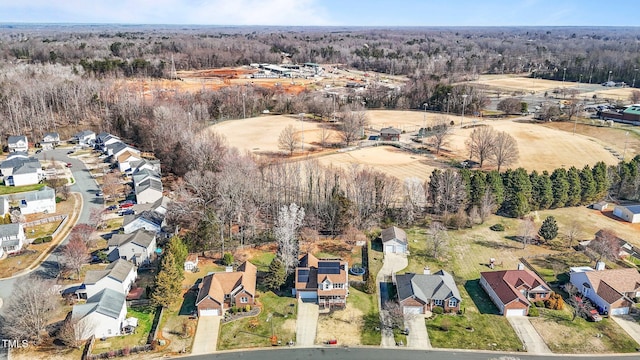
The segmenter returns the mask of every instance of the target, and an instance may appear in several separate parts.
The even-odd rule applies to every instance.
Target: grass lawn
[[[448,348],[459,348],[489,350],[510,351],[517,351],[522,348],[522,344],[508,322],[505,317],[498,315],[486,315],[475,312],[468,311],[462,315],[437,315],[433,318],[426,321],[428,331],[430,340],[433,347]]]
[[[279,297],[272,292],[260,293],[258,300],[262,307],[261,313],[256,317],[246,318],[234,321],[221,325],[220,335],[218,343],[218,350],[224,350],[244,348],[269,347],[271,346],[270,338],[274,333],[283,344],[295,338],[296,299],[292,297]]]
[[[45,186],[44,184],[33,184],[35,185],[15,186],[3,186],[5,185],[0,186],[0,195],[14,194],[17,193],[30,191],[39,190]]]
[[[217,264],[211,260],[205,259],[200,258],[198,265],[199,272],[195,273],[188,271],[184,271],[185,279],[183,282],[183,289],[189,289],[195,284],[198,279],[202,278],[208,274],[212,272],[220,272],[226,269],[222,266]]]
[[[60,225],[62,221],[57,221],[48,223],[24,229],[25,234],[28,238],[33,239],[50,235],[54,232],[56,228]]]
[[[268,272],[269,266],[274,258],[275,258],[275,253],[264,251],[266,252],[261,252],[251,257],[249,260],[252,264],[256,265],[258,271],[264,272]]]
[[[124,217],[120,216],[119,217],[106,220],[105,224],[106,228],[105,227],[104,231],[111,231],[119,229],[123,226]]]
[[[550,283],[557,282],[561,284],[568,282],[569,278],[568,272],[570,267],[585,266],[593,266],[591,259],[581,252],[573,252],[569,254],[560,254],[551,256],[544,258],[539,258],[529,259],[528,261],[536,271],[536,272],[542,276],[543,280]]]
[[[155,314],[155,308],[150,306],[144,307],[129,308],[127,314],[127,318],[134,317],[138,319],[138,326],[133,334],[108,338],[105,342],[97,341],[92,354],[98,354],[106,352],[110,350],[121,349],[127,347],[132,347],[146,344]]]
[[[635,352],[638,345],[628,334],[609,318],[604,318],[599,322],[589,322],[579,317],[572,321],[572,310],[567,306],[565,310],[559,311],[540,309],[541,316],[537,318],[530,318],[533,325],[543,338],[552,351],[558,353],[614,353]]]

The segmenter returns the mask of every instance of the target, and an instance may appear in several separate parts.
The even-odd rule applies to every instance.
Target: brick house
[[[240,307],[248,305],[253,306],[255,302],[256,288],[256,280],[257,270],[256,266],[247,261],[242,264],[234,272],[230,266],[223,272],[212,273],[204,277],[199,287],[199,291],[196,301],[196,305],[199,316],[219,316],[223,315],[225,310],[234,306]]]
[[[551,289],[540,277],[531,271],[524,268],[523,264],[519,264],[518,270],[509,270],[486,272],[481,272],[480,285],[489,296],[498,309],[500,313],[505,316],[527,316],[532,302],[545,300],[550,297]]]

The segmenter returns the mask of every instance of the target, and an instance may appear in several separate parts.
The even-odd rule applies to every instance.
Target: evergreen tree
[[[486,173],[479,171],[477,171],[472,174],[471,181],[470,186],[471,184],[470,195],[470,206],[480,206],[483,196],[487,187],[486,180]]]
[[[586,164],[580,173],[581,193],[581,200],[582,204],[587,204],[593,202],[596,198],[597,189],[595,179],[594,181],[593,173],[592,169]]]
[[[225,252],[223,256],[223,263],[225,266],[229,266],[233,265],[234,261],[234,258],[232,254],[228,252]]]
[[[569,183],[567,177],[567,173],[565,169],[561,168],[556,168],[553,172],[551,176],[553,195],[554,200],[553,201],[552,208],[560,208],[566,206],[568,201]]]
[[[601,161],[601,162],[596,163],[592,170],[593,174],[593,178],[595,182],[596,190],[595,196],[593,200],[595,201],[603,199],[606,195],[609,188],[609,184],[607,174],[607,167],[605,163]]]
[[[548,216],[543,222],[538,232],[538,235],[545,239],[546,242],[550,241],[556,238],[558,234],[558,226],[556,221],[553,216]]]
[[[471,180],[472,174],[471,170],[467,169],[468,168],[464,168],[459,170],[459,176],[460,174],[462,180],[463,188],[466,194],[465,199],[470,199],[471,197]]]
[[[580,172],[575,166],[571,166],[568,171],[567,177],[569,184],[567,204],[569,206],[578,206],[581,202],[581,195],[582,189],[580,179]]]
[[[156,275],[154,287],[151,297],[152,303],[157,306],[161,306],[167,308],[179,303],[182,294],[182,281],[184,276],[178,271],[174,255],[170,252],[166,252],[163,256],[158,274]]]
[[[540,201],[539,205],[539,209],[547,209],[551,207],[553,203],[553,188],[551,179],[548,172],[545,170],[540,176],[538,180],[541,193],[539,201]]]
[[[166,252],[172,253],[175,261],[176,267],[181,274],[184,270],[184,263],[188,255],[188,249],[186,245],[181,238],[177,236],[173,236],[168,242]]]
[[[532,186],[530,178],[525,169],[519,168],[515,170],[508,169],[503,175],[503,180],[505,192],[505,199],[502,205],[501,211],[507,216],[520,218],[530,211],[529,199],[532,197]]]
[[[264,280],[264,285],[269,289],[275,291],[279,290],[286,281],[286,270],[284,265],[277,255],[272,261],[269,266],[269,270]]]
[[[365,283],[365,292],[368,294],[374,294],[376,291],[376,280],[372,272],[371,272],[367,270],[367,275]]]
[[[504,193],[505,191],[503,181],[500,173],[494,170],[487,173],[486,179],[487,185],[491,192],[494,197],[496,203],[499,207],[504,201],[505,197]]]

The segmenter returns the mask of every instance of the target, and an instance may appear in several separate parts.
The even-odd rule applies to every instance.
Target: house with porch
[[[239,307],[248,306],[253,306],[255,302],[256,291],[257,267],[247,261],[239,266],[235,272],[232,267],[228,267],[225,272],[216,272],[206,275],[199,286],[199,289],[196,301],[198,316],[220,316],[224,314],[225,310],[235,306]]]
[[[26,238],[23,226],[21,223],[13,223],[11,224],[6,224],[0,225],[0,257],[4,254],[9,254],[7,255],[18,253],[22,248],[26,240]]]
[[[451,274],[443,270],[431,274],[429,268],[425,268],[423,274],[406,273],[408,274],[395,275],[395,282],[398,300],[404,314],[424,314],[433,310],[434,307],[440,307],[446,312],[456,312],[460,310],[461,297],[459,291]]]
[[[527,269],[520,263],[517,270],[509,270],[482,272],[480,279],[480,285],[487,294],[503,316],[527,316],[532,302],[545,300],[549,298],[552,291],[550,287],[535,273]]]
[[[155,260],[157,244],[156,239],[156,233],[139,229],[134,232],[129,234],[115,234],[108,240],[108,261],[114,261],[118,259],[123,259],[131,262],[137,266],[146,265]]]
[[[331,259],[318,259],[313,255],[308,253],[299,258],[299,264],[295,271],[295,285],[292,291],[294,296],[299,299],[313,301],[317,303],[322,308],[344,307],[349,292],[348,269],[348,265],[346,261]]]

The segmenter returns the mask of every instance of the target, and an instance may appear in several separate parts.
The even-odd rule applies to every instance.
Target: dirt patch
[[[332,339],[336,339],[339,345],[347,345],[352,346],[361,344],[360,334],[363,324],[363,312],[347,302],[345,309],[335,310],[328,314],[320,314],[317,331],[316,340],[316,344],[321,344],[326,341]]]
[[[286,319],[281,326],[282,329],[288,332],[295,333],[296,331],[296,320],[294,319]]]
[[[564,353],[600,353],[609,351],[608,347],[604,344],[601,337],[591,336],[586,336],[581,332],[576,332],[575,328],[553,321],[543,318],[531,318],[530,321],[545,342],[553,352]]]

